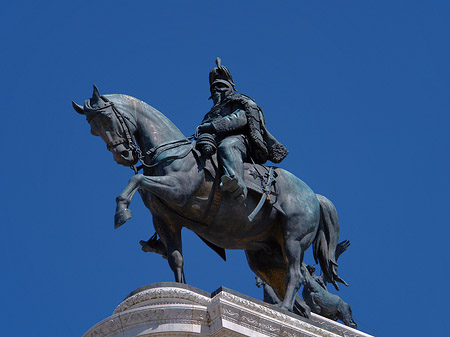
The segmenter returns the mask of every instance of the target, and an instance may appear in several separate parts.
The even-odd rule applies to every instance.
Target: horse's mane
[[[123,94],[111,94],[107,95],[103,95],[113,102],[119,110],[123,109],[124,111],[128,111],[136,116],[141,115],[149,118],[153,120],[158,121],[158,124],[162,124],[169,132],[169,130],[175,133],[179,133],[180,138],[184,138],[184,135],[172,121],[162,113],[147,103],[135,97]]]

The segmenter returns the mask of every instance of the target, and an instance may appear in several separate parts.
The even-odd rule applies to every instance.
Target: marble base
[[[130,294],[115,310],[113,315],[98,323],[85,333],[82,337],[97,337],[198,336],[231,337],[252,336],[293,337],[297,336],[358,337],[372,337],[369,335],[318,315],[312,314],[312,320],[305,319],[294,314],[283,311],[277,307],[236,292],[223,287],[211,294],[191,286],[177,283],[155,283],[138,289]]]

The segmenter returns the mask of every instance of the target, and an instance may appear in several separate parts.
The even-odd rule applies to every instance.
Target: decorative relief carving
[[[223,313],[226,315],[228,315],[232,317],[239,317],[239,312],[233,312],[235,311],[228,309],[230,308],[223,308]]]
[[[243,337],[246,335],[236,332],[234,332],[228,329],[222,328],[212,335],[214,337]]]
[[[312,314],[312,315],[311,319],[315,322],[319,324],[328,328],[328,329],[338,331],[342,336],[347,337],[373,337],[369,335],[362,332],[343,325],[342,324],[316,314]]]
[[[240,297],[226,292],[220,292],[214,299],[221,299],[233,303],[240,305],[252,311],[260,313],[277,320],[294,326],[320,336],[334,337],[338,335],[332,333],[327,330],[319,328],[314,325],[308,323],[301,320],[296,319],[272,309]]]
[[[167,310],[159,309],[150,309],[146,308],[138,309],[139,311],[128,313],[124,313],[120,315],[124,323],[124,326],[128,326],[138,324],[142,322],[147,323],[151,322],[160,324],[169,323],[180,323],[201,325],[205,321],[205,312],[201,312],[197,314],[198,310],[194,310],[192,307],[188,309],[186,308],[168,308]]]
[[[260,322],[259,325],[262,329],[270,332],[279,332],[281,328],[273,326],[268,323]]]
[[[257,332],[263,334],[275,337],[278,337],[280,329],[276,327],[271,325],[267,320],[265,324],[261,322],[263,318],[253,314],[249,312],[243,311],[237,308],[231,307],[223,303],[222,306],[222,319],[229,321],[238,325]]]
[[[245,315],[240,316],[242,317],[242,321],[244,321],[251,325],[256,326],[258,327],[259,325],[258,319],[256,319],[256,318],[249,315],[247,315],[249,316]]]
[[[107,320],[100,323],[95,326],[84,335],[84,337],[98,337],[107,336],[107,335],[122,329],[122,325],[119,317],[115,317]]]
[[[282,336],[289,337],[294,337],[296,336],[292,333],[285,330],[284,332],[283,330]]]
[[[286,315],[283,314],[264,306],[258,304],[237,296],[224,292],[222,292],[214,298],[222,299],[242,306],[246,308],[254,311],[259,312],[274,318],[281,320],[285,319]]]
[[[115,309],[114,313],[119,313],[131,309],[132,307],[147,301],[151,301],[157,299],[181,299],[190,301],[194,303],[202,305],[206,305],[210,303],[211,299],[207,297],[191,291],[185,289],[164,287],[165,288],[155,288],[146,290],[138,293],[128,298],[124,301]],[[162,304],[165,302],[159,302]]]

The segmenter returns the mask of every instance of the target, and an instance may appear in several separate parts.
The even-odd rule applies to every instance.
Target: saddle
[[[244,181],[247,188],[260,196],[261,198],[260,202],[255,210],[249,216],[249,220],[252,221],[253,219],[265,203],[270,203],[273,208],[282,213],[284,213],[278,201],[279,190],[276,181],[280,168],[260,165],[260,164],[245,162],[244,165]],[[218,163],[217,153],[207,158],[194,146],[193,150],[192,150],[198,162],[205,172],[205,173],[210,175],[214,182],[210,196],[212,200],[213,204],[208,204],[209,208],[216,206],[217,208],[222,192],[219,187],[220,179],[223,174]],[[213,205],[215,202],[217,205]]]

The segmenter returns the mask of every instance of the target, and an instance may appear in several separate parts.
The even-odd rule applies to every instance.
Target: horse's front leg
[[[174,223],[173,224],[169,218],[164,220],[158,217],[154,216],[153,221],[154,227],[167,249],[167,256],[169,264],[174,274],[176,282],[186,283],[183,267],[184,264],[183,259],[182,252],[181,227]]]
[[[168,199],[176,201],[180,198],[179,184],[176,178],[172,176],[145,176],[141,174],[137,174],[130,178],[130,180],[127,186],[123,191],[116,199],[115,228],[119,227],[131,218],[131,213],[128,207],[136,191],[141,188],[164,199]]]

